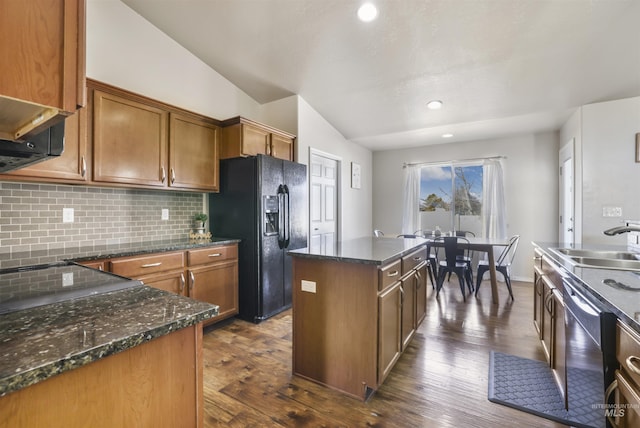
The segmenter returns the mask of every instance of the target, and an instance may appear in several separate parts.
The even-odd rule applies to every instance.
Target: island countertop
[[[338,241],[336,245],[328,248],[305,248],[289,251],[288,254],[295,257],[331,260],[343,262],[382,265],[407,254],[421,245],[426,245],[428,240],[420,238],[398,238],[376,237],[364,237],[348,240]]]

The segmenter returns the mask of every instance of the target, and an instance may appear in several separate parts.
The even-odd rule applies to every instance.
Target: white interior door
[[[335,246],[338,234],[338,193],[339,171],[339,161],[316,153],[310,153],[310,235],[309,244],[312,251],[325,251]]]
[[[559,240],[566,244],[574,244],[575,240],[574,229],[575,231],[574,220],[574,179],[573,156],[573,139],[567,144],[561,148],[559,160],[560,168],[559,209],[560,213],[559,222]]]

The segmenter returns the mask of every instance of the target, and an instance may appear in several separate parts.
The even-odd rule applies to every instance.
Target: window
[[[478,164],[459,166],[455,165],[425,166],[421,167],[420,176],[420,227],[425,232],[435,230],[437,225],[443,232],[454,231],[469,231],[478,236],[482,236],[482,203],[483,181],[483,166]]]

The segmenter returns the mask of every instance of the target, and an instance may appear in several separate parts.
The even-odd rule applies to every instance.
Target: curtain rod
[[[507,156],[492,156],[494,157],[477,158],[473,158],[453,160],[432,162],[403,163],[403,168],[406,168],[408,166],[437,165],[445,165],[459,163],[471,162],[476,161],[480,161],[498,159],[507,159]]]

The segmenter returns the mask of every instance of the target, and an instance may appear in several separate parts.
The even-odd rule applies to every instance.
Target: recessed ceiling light
[[[357,12],[359,19],[364,22],[369,22],[375,20],[378,14],[378,9],[371,3],[365,3],[361,5]]]
[[[443,104],[442,101],[438,100],[433,100],[427,103],[427,108],[434,110],[439,109],[441,108]]]
[[[453,137],[453,134],[451,133],[444,133],[446,134],[442,134],[442,138],[449,138]]]

